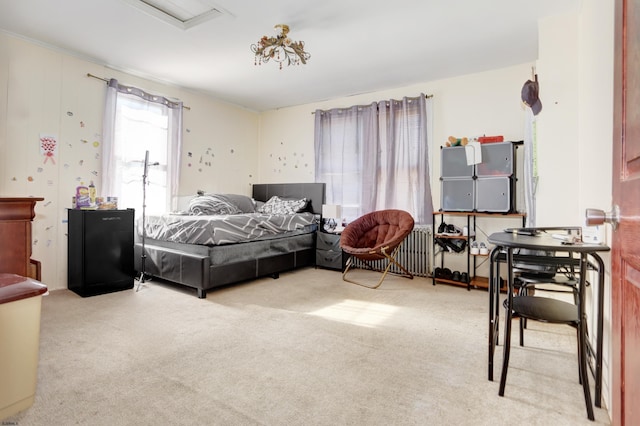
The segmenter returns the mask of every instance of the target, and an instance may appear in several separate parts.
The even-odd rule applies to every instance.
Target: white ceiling
[[[581,0],[326,0],[315,1],[293,0],[246,1],[236,0],[212,0],[223,15],[186,30],[152,16],[122,0],[0,0],[0,29],[122,71],[210,94],[218,99],[258,111],[303,104],[445,78],[535,61],[537,57],[538,21],[541,17],[579,11]],[[275,62],[256,67],[249,47],[264,35],[275,35],[274,24],[289,24],[291,40],[303,40],[311,57],[307,65],[279,69]]]

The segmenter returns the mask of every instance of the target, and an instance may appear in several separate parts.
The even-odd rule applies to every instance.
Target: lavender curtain
[[[368,179],[368,172],[377,168],[377,144],[368,142],[378,140],[377,114],[377,105],[373,104],[315,112],[315,164],[316,182],[326,182],[326,203],[331,204],[337,204],[342,206],[343,216],[351,219],[359,217],[363,209],[370,210],[372,193],[375,189],[372,179]]]
[[[150,94],[138,88],[122,85],[115,79],[110,79],[107,86],[104,117],[103,116],[102,170],[101,193],[107,195],[120,196],[120,191],[122,175],[118,173],[119,167],[118,163],[123,156],[117,151],[123,149],[116,144],[116,126],[118,106],[118,101],[123,102],[125,97],[134,97],[140,102],[147,103],[149,108],[156,108],[162,114],[168,117],[166,167],[167,210],[175,210],[177,201],[180,169],[180,160],[182,140],[182,113],[183,107],[182,102],[170,100],[164,97]],[[144,152],[139,158],[144,163]]]
[[[406,97],[401,100],[382,101],[378,103],[378,114],[380,129],[380,147],[379,151],[381,168],[378,178],[376,203],[374,209],[380,209],[394,207],[410,211],[418,224],[432,224],[432,215],[433,209],[430,185],[428,158],[427,103],[432,102],[423,95],[411,98]]]
[[[381,209],[396,208],[409,211],[418,224],[432,224],[432,203],[429,174],[427,113],[431,103],[423,94],[417,97],[378,102],[369,105],[315,112],[315,159],[316,181],[327,183],[327,203],[342,205],[344,217],[351,221],[365,213]]]

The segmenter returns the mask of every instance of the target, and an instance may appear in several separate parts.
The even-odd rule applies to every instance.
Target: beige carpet
[[[66,290],[54,291],[43,299],[39,375],[36,400],[31,408],[2,422],[14,425],[493,425],[497,424],[550,425],[609,424],[607,410],[595,409],[596,423],[587,420],[582,391],[577,379],[574,329],[530,322],[525,348],[513,347],[505,397],[498,397],[498,381],[487,381],[487,292],[443,285],[432,286],[429,279],[389,277],[377,291],[342,282],[340,272],[309,268],[280,275],[280,279],[266,278],[208,293],[203,301],[190,289],[152,281],[135,290],[84,298]],[[502,357],[498,347],[496,380]]]

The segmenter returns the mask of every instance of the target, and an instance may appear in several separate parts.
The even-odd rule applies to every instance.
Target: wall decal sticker
[[[57,152],[57,138],[53,135],[49,135],[41,134],[39,142],[40,142],[40,153],[45,157],[44,164],[45,164],[50,160],[55,166],[55,156]]]

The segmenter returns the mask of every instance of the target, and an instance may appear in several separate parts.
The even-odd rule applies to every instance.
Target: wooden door
[[[613,425],[640,425],[640,38],[640,0],[616,0],[615,27],[614,133],[613,144],[613,204],[620,206],[620,222],[612,237],[612,418]]]

